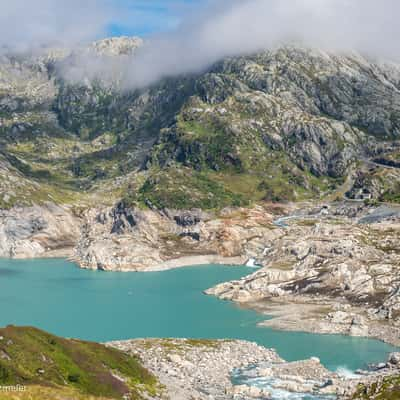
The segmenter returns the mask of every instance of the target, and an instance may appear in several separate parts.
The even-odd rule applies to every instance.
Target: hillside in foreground
[[[124,395],[128,398],[133,400],[148,399],[158,394],[161,389],[156,378],[142,365],[138,358],[127,355],[120,351],[95,343],[61,338],[47,333],[35,328],[9,326],[0,330],[0,386],[13,386],[20,385],[28,388],[27,392],[15,393],[5,393],[0,390],[0,399],[73,399],[90,399],[94,398],[109,399],[121,399]]]
[[[141,339],[111,342],[105,345],[60,338],[34,328],[9,326],[0,330],[0,400],[110,400],[114,399],[135,400],[187,400],[191,399],[208,400],[212,398],[221,400],[282,398],[305,398],[323,400],[335,398],[342,400],[375,398],[381,400],[398,399],[398,381],[400,353],[392,353],[386,364],[377,371],[365,371],[349,379],[325,368],[317,358],[288,362],[280,358],[274,349],[268,349],[251,342],[235,340],[165,339]],[[7,391],[3,388],[21,386],[25,391]],[[263,388],[256,383],[263,382]]]

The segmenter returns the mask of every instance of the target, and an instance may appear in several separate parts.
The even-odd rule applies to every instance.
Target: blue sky
[[[110,0],[114,9],[120,10],[119,18],[109,25],[107,35],[118,36],[126,35],[129,36],[146,36],[151,34],[170,30],[177,27],[186,13],[193,13],[197,7],[201,6],[206,3],[206,0]]]

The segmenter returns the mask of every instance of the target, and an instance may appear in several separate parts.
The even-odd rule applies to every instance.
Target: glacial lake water
[[[251,268],[241,267],[211,266],[190,267],[162,272],[138,273],[109,273],[79,269],[73,264],[61,259],[45,260],[0,260],[0,326],[11,324],[23,326],[32,325],[61,336],[100,341],[148,337],[230,338],[251,340],[270,348],[275,348],[284,359],[291,361],[318,356],[325,366],[333,370],[342,367],[352,370],[365,367],[367,363],[383,361],[388,353],[397,349],[379,341],[366,339],[332,335],[321,335],[278,331],[256,325],[267,316],[239,308],[235,304],[204,295],[202,291],[220,282],[237,279],[252,272]]]

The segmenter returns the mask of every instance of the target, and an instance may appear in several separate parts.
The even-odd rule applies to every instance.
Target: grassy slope
[[[114,137],[110,134],[104,134],[98,141],[88,142],[81,142],[75,136],[55,137],[44,135],[24,138],[19,141],[5,144],[4,149],[0,155],[0,208],[9,208],[16,204],[24,205],[39,204],[50,201],[62,204],[89,204],[96,203],[97,197],[108,199],[108,203],[112,204],[120,198],[123,188],[121,184],[113,185],[112,180],[121,174],[121,160],[124,156],[119,153],[101,154],[112,148]]]
[[[50,391],[63,394],[77,393],[81,396],[94,396],[115,399],[121,399],[125,393],[130,393],[132,399],[138,400],[144,398],[142,393],[155,394],[160,389],[156,378],[143,367],[137,358],[129,356],[117,350],[106,347],[100,344],[69,339],[64,339],[30,327],[16,327],[10,326],[0,330],[0,385],[14,385],[19,384],[28,386],[28,394]],[[0,393],[0,398],[12,398]],[[25,399],[27,394],[21,394],[21,399]],[[34,395],[39,399],[39,394]]]
[[[0,400],[111,400],[110,398],[87,395],[81,393],[75,389],[69,388],[56,387],[34,386],[29,386],[29,388],[23,392],[0,392]]]
[[[361,385],[356,393],[353,398],[355,400],[368,400],[372,399],[377,400],[400,400],[400,379],[399,375],[394,377],[388,377],[383,379],[368,386]]]

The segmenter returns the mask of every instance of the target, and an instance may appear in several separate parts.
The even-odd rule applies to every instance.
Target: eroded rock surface
[[[294,363],[286,363],[273,351],[246,341],[218,341],[179,339],[166,339],[152,340],[147,339],[127,341],[113,342],[107,344],[119,349],[139,356],[146,367],[155,374],[166,387],[171,400],[194,400],[267,399],[271,398],[271,392],[250,384],[232,384],[232,375],[235,370],[250,368],[261,376],[266,374],[279,380],[281,388],[285,387],[288,392],[314,393],[315,382],[329,383],[329,388],[320,393],[334,393],[337,388],[332,381],[337,376],[324,368],[317,359],[313,359]],[[270,365],[270,370],[265,366]]]
[[[349,217],[343,216],[342,206],[334,206],[330,211],[323,207],[317,214],[312,210],[291,220],[286,220],[284,228],[280,229],[280,236],[266,244],[265,250],[257,256],[257,262],[263,266],[258,271],[238,281],[223,283],[206,292],[224,299],[251,304],[258,303],[260,309],[264,307],[270,311],[275,311],[283,317],[267,322],[268,325],[285,327],[287,329],[301,329],[317,332],[349,334],[355,336],[371,336],[386,340],[392,343],[400,343],[399,316],[399,282],[398,266],[400,262],[400,249],[398,245],[398,236],[400,232],[400,221],[396,215],[383,216],[371,224],[358,224],[361,218],[371,214],[372,210],[361,208]],[[272,306],[276,303],[298,303],[299,313],[288,307]],[[319,306],[309,310],[306,304]]]
[[[273,216],[262,207],[256,207],[252,209],[236,209],[228,210],[217,216],[197,210],[187,211],[163,210],[165,211],[132,209],[120,202],[116,207],[100,210],[91,210],[85,217],[75,258],[82,267],[95,269],[114,270],[158,270],[193,264],[223,263],[242,264],[255,252],[255,248],[262,248],[262,243],[272,240],[277,235],[272,225]]]
[[[289,398],[305,398],[314,400],[351,399],[364,387],[368,387],[378,380],[382,382],[386,379],[396,379],[399,373],[399,353],[390,354],[388,361],[365,371],[357,371],[349,376],[329,371],[315,358],[293,362],[286,362],[279,357],[274,350],[270,350],[251,342],[235,340],[160,339],[137,339],[133,340],[111,342],[107,345],[139,357],[146,368],[157,376],[166,389],[165,396],[171,400],[239,400]]]
[[[76,244],[79,233],[80,222],[78,218],[74,216],[70,209],[57,206],[51,203],[41,206],[35,206],[28,208],[15,208],[11,210],[2,210],[0,214],[0,257],[23,258],[29,258],[51,256],[67,256],[71,255]]]

